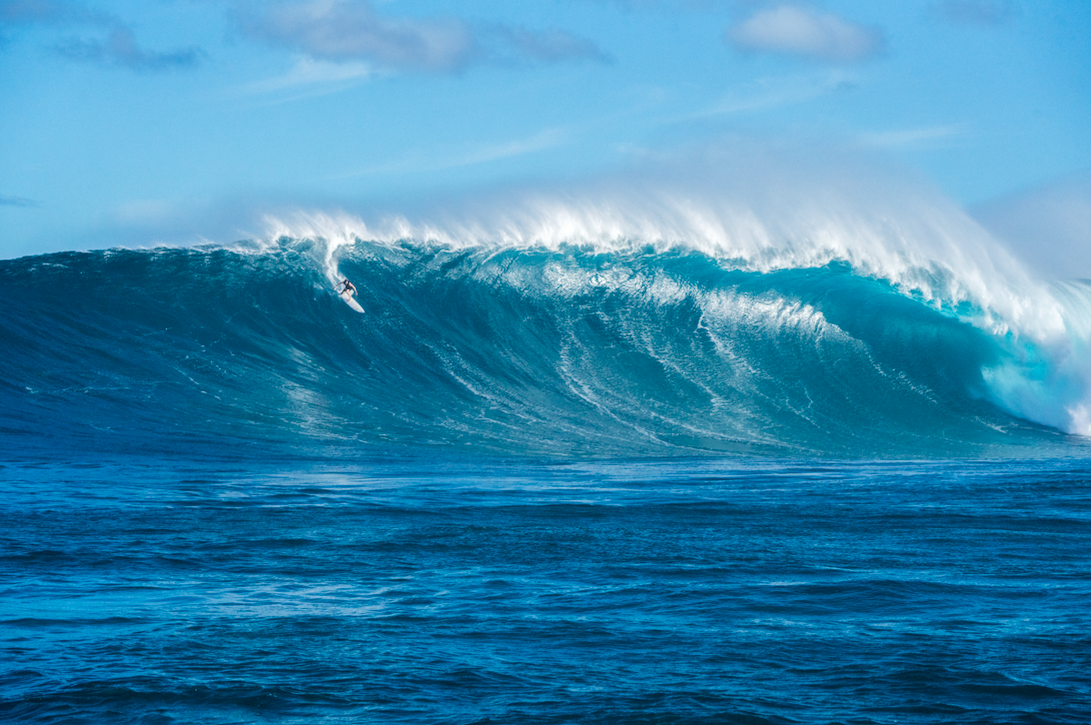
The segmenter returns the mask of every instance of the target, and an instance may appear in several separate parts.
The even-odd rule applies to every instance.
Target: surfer
[[[348,292],[354,297],[357,293],[357,289],[349,280],[345,279],[337,286],[338,293],[341,294]]]

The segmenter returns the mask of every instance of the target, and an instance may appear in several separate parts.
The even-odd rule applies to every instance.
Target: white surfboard
[[[350,307],[358,312],[363,313],[364,309],[360,305],[354,298],[351,292],[346,290],[339,295]]]

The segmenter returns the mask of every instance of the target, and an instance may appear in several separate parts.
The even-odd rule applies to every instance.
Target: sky
[[[277,208],[396,210],[479,190],[617,176],[647,160],[690,154],[710,144],[820,146],[874,158],[920,177],[1002,235],[1055,243],[1042,264],[1061,269],[1081,247],[1091,277],[1091,8],[1087,0],[831,0],[772,2],[739,0],[464,0],[456,4],[421,0],[0,0],[0,258],[59,250],[206,240],[229,242],[252,233],[262,213]]]

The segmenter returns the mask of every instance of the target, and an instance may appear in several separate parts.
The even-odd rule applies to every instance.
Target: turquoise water
[[[282,450],[321,457],[421,450],[571,457],[737,455],[884,457],[989,456],[1064,456],[1087,448],[1079,417],[1091,376],[1081,352],[1085,310],[1070,304],[1068,337],[1050,341],[997,322],[995,313],[968,300],[923,299],[921,292],[857,274],[846,264],[755,273],[690,250],[599,252],[583,249],[453,249],[424,245],[357,244],[338,257],[336,275],[355,278],[366,314],[357,314],[332,293],[331,266],[318,242],[284,240],[260,251],[162,250],[55,254],[0,263],[0,299],[6,312],[0,336],[8,356],[2,388],[8,442],[32,446],[153,452]],[[1079,302],[1091,300],[1091,286],[1077,284],[1064,291]],[[1039,303],[1054,315],[1057,300]]]

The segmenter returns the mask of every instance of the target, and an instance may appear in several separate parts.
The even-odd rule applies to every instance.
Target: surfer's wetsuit
[[[342,289],[338,291],[341,293],[351,290],[351,294],[355,296],[358,292],[354,285],[346,279],[341,284]]]

